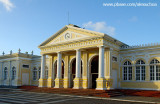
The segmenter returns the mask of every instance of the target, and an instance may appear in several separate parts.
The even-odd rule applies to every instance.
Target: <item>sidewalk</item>
[[[73,95],[87,98],[102,99],[112,100],[123,101],[134,102],[145,103],[158,104],[158,103],[160,104],[160,96],[159,98],[160,94],[159,95],[160,91],[143,91],[139,90],[141,91],[134,90],[112,90],[111,94],[112,93],[119,91],[121,94],[123,91],[123,94],[112,97],[108,92],[109,91],[102,90],[86,89],[75,89],[67,88],[69,89],[59,88],[61,89],[53,88],[41,88],[33,86],[24,86],[19,88],[20,89],[23,91],[31,92],[46,93],[63,94],[68,96],[72,96]],[[150,96],[153,96],[155,92],[156,97],[155,95],[155,97],[151,97],[139,96],[141,95],[140,92],[142,92],[142,96],[143,95],[149,96],[150,95],[148,94],[153,94],[151,95]],[[135,95],[138,93],[140,95]],[[127,94],[126,92],[128,92],[128,96]]]

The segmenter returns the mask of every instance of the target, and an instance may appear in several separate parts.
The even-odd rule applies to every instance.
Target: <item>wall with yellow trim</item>
[[[121,88],[124,88],[133,89],[131,88],[135,89],[139,89],[137,88],[144,89],[157,89],[158,90],[159,89],[160,91],[160,82],[159,81],[157,82],[121,82]]]
[[[150,50],[144,49],[132,51],[127,52],[129,51],[127,50],[122,52],[124,53],[121,53],[121,57],[120,64],[121,62],[120,71],[120,76],[121,80],[120,78],[121,83],[120,84],[120,88],[139,89],[151,89],[156,90],[160,89],[160,81],[151,81],[150,78],[150,68],[149,63],[150,65],[151,60],[156,59],[160,61],[160,53],[158,53],[157,49],[152,48],[154,49],[151,50],[150,48]],[[143,60],[145,63],[145,81],[136,81],[136,65],[135,65],[138,60]],[[124,81],[123,79],[123,75],[121,74],[123,74],[122,70],[123,72],[123,66],[122,66],[125,61],[129,60],[132,64],[132,80],[130,81]]]

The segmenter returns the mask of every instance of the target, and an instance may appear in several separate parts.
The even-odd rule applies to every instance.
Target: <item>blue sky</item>
[[[70,20],[69,18],[70,23],[83,27],[90,30],[106,33],[115,38],[129,45],[135,45],[160,42],[160,0],[0,0],[0,55],[3,51],[8,55],[11,49],[13,52],[17,52],[20,47],[23,53],[27,51],[30,53],[33,49],[35,55],[40,55],[40,51],[37,46],[40,44],[64,26],[68,24],[68,11]],[[134,3],[138,2],[143,3],[157,3],[158,6],[152,7],[113,7],[103,6],[103,3],[118,3],[116,2],[123,3]]]

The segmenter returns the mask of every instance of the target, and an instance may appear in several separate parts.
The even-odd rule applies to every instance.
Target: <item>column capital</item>
[[[99,45],[101,46],[96,46],[100,48],[103,47],[105,46],[103,45]]]
[[[80,47],[79,49],[74,49],[77,51],[81,51]]]
[[[41,56],[46,56],[46,54],[41,54]]]
[[[106,49],[104,50],[113,51],[113,48],[109,47]]]
[[[55,53],[59,54],[57,53],[62,53],[62,51],[59,51]]]

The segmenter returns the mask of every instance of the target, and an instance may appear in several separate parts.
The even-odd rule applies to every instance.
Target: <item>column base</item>
[[[37,87],[46,87],[46,81],[48,80],[44,79],[39,79],[39,86]]]
[[[51,87],[50,88],[54,86],[54,79],[50,78],[48,78],[47,83],[47,87]]]
[[[15,86],[21,86],[22,84],[22,80],[18,79],[16,79],[15,82]]]
[[[9,79],[6,80],[6,85],[9,86],[11,85],[11,80]]]
[[[82,85],[83,89],[88,89],[88,79],[87,78],[83,78],[83,82]]]
[[[96,85],[96,90],[106,90],[107,89],[106,86],[106,79],[104,78],[98,78],[96,79],[97,85],[96,83],[97,87]]]
[[[109,91],[109,89],[113,89],[113,85],[112,87],[113,83],[113,79],[109,78],[107,78],[106,81],[106,87]]]
[[[82,89],[82,80],[83,82],[82,78],[75,78],[74,81],[74,85],[73,89]]]
[[[63,79],[56,78],[55,81],[55,87],[53,88],[63,88]]]
[[[0,79],[0,85],[3,85],[3,79]]]
[[[65,88],[69,88],[69,79],[68,78],[64,78],[63,81],[63,85],[64,83],[63,87]]]

